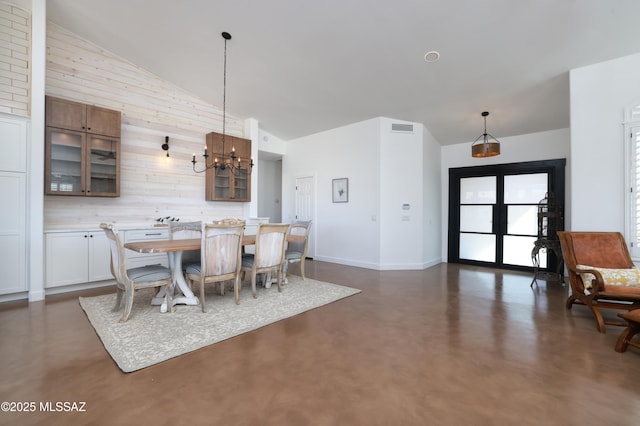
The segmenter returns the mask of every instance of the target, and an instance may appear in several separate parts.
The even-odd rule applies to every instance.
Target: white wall
[[[503,138],[498,138],[501,143],[501,155],[487,158],[471,158],[471,142],[447,146],[443,146],[441,151],[442,209],[442,258],[447,260],[448,241],[447,243],[448,221],[449,169],[451,168],[499,164],[567,158],[567,172],[565,176],[569,176],[570,164],[573,162],[569,159],[570,153],[570,133],[569,128]],[[565,184],[568,202],[572,190],[571,181],[568,177]],[[569,217],[569,206],[564,216]],[[567,222],[564,227],[569,229]]]
[[[380,269],[422,269],[423,260],[422,253],[423,217],[422,166],[422,141],[423,125],[413,124],[414,132],[395,132],[391,130],[393,123],[407,124],[407,122],[385,118],[380,118],[380,162],[379,166],[380,182],[380,214],[378,219],[380,228]],[[410,210],[403,210],[403,204],[407,204]]]
[[[258,150],[262,153],[269,153],[274,156],[281,157],[286,154],[286,142],[275,136],[261,129],[260,128],[259,133]]]
[[[407,122],[386,118],[376,118],[298,139],[288,143],[283,163],[283,221],[291,220],[295,212],[295,178],[314,175],[316,186],[315,241],[315,259],[381,270],[400,269],[421,269],[441,262],[440,221],[440,147],[430,133],[420,124],[414,123],[414,132],[393,132],[390,124]],[[349,178],[349,203],[332,203],[331,194],[332,178]],[[403,210],[403,203],[410,206],[408,210]]]
[[[614,231],[625,232],[624,210],[625,198],[623,115],[625,108],[638,101],[640,97],[640,53],[625,57],[573,70],[570,74],[571,136],[571,154],[572,158],[571,177],[573,184],[571,195],[572,212],[570,229],[584,231]]]
[[[315,178],[316,210],[311,230],[314,234],[310,241],[315,241],[315,259],[338,263],[377,269],[380,256],[380,238],[379,221],[372,219],[379,217],[380,191],[379,167],[380,161],[380,119],[373,119],[315,134],[288,142],[286,151],[287,155],[283,159],[283,221],[288,222],[293,221],[295,214],[295,178],[312,176]],[[349,203],[332,203],[332,178],[349,178]]]
[[[441,164],[441,153],[442,149],[440,145],[427,128],[423,128],[423,161],[422,165],[423,183],[423,237],[422,241],[423,247],[423,268],[432,266],[443,261],[442,250],[442,232],[443,222],[446,223],[446,217],[441,217],[442,205],[443,181],[441,177],[441,171],[443,167]]]
[[[258,160],[259,176],[257,188],[258,206],[257,217],[268,217],[270,223],[278,223],[282,222],[282,206],[281,202],[282,194],[282,164],[281,160]]]

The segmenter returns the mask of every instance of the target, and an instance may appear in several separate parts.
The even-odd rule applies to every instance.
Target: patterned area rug
[[[280,294],[275,285],[268,289],[258,286],[258,296],[255,300],[251,294],[251,284],[245,282],[240,293],[240,305],[235,304],[232,290],[220,297],[217,286],[208,286],[206,296],[208,311],[205,315],[199,306],[178,305],[175,312],[168,314],[160,313],[160,307],[149,305],[155,289],[143,289],[136,292],[133,309],[128,321],[124,323],[118,322],[123,310],[116,313],[111,311],[115,303],[115,294],[92,297],[80,297],[79,302],[110,355],[124,372],[132,372],[264,326],[358,293],[361,290],[306,278],[306,280],[289,275],[289,282]]]

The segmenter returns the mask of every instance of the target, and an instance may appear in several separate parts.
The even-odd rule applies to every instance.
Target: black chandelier
[[[222,141],[222,151],[219,158],[215,156],[213,162],[208,162],[209,155],[206,144],[203,155],[205,167],[200,170],[195,169],[197,163],[195,153],[192,159],[193,171],[196,173],[201,173],[214,168],[216,173],[229,169],[233,174],[250,174],[254,165],[253,158],[251,158],[248,167],[242,167],[241,162],[241,158],[236,155],[235,151],[235,147],[232,146],[230,154],[225,155],[226,120],[226,85],[227,63],[227,41],[233,37],[227,32],[222,32],[221,34],[224,40],[224,63],[223,86],[223,118]]]

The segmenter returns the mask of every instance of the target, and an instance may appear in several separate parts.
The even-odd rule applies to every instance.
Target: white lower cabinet
[[[113,279],[110,268],[110,250],[108,241],[104,232],[100,231],[63,232],[47,233],[46,238],[46,288]]]
[[[50,232],[46,234],[46,288],[49,288],[108,280],[114,280],[110,267],[111,258],[109,242],[103,230],[95,230],[91,231],[76,231]],[[135,229],[133,230],[118,230],[119,235],[124,243],[129,242],[168,239],[168,229]],[[151,254],[138,253],[125,249],[127,269],[149,265],[168,265],[167,255],[163,253]]]
[[[28,120],[11,116],[0,114],[0,145],[2,149],[0,160],[0,215],[0,295],[23,292],[28,290],[27,275],[27,228],[26,224],[27,212],[27,201],[28,196],[26,155],[29,144],[28,135]]]

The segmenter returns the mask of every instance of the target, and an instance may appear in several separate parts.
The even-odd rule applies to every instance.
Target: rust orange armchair
[[[574,232],[564,231],[558,233],[565,263],[568,271],[571,293],[566,302],[566,308],[571,309],[574,304],[586,305],[592,312],[597,322],[597,329],[602,333],[606,333],[606,324],[625,326],[625,323],[618,321],[605,321],[600,310],[604,308],[630,311],[640,308],[640,270],[636,269],[630,255],[622,234],[615,232]]]

